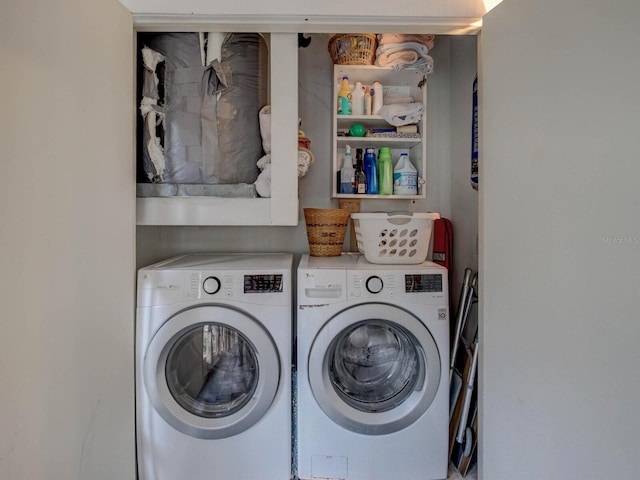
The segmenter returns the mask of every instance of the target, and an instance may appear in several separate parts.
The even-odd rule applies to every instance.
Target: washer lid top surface
[[[144,268],[149,269],[172,270],[170,269],[207,271],[212,270],[220,271],[225,270],[243,270],[248,272],[259,271],[265,269],[290,269],[292,265],[293,255],[286,253],[262,253],[258,254],[246,253],[201,253],[199,254],[188,254],[175,257],[157,263]]]
[[[415,316],[403,309],[385,303],[367,303],[346,308],[328,320],[318,333],[311,346],[308,359],[308,376],[311,389],[318,404],[328,417],[341,426],[355,432],[369,435],[388,434],[408,427],[425,413],[433,401],[440,385],[441,375],[441,359],[436,343],[426,326]]]
[[[143,359],[143,380],[146,392],[154,408],[166,422],[181,432],[194,437],[208,439],[225,438],[245,431],[257,422],[269,409],[280,386],[282,376],[278,350],[271,336],[255,318],[235,308],[219,305],[206,305],[186,309],[169,318],[151,339]]]

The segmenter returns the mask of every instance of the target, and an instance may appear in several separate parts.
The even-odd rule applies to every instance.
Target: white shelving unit
[[[333,119],[332,136],[333,145],[332,152],[332,168],[331,197],[337,198],[372,199],[376,198],[391,199],[420,199],[426,197],[426,138],[427,82],[426,75],[414,69],[407,69],[396,71],[391,68],[371,66],[343,65],[334,65],[335,91],[332,112]],[[415,102],[421,102],[424,106],[422,117],[418,125],[418,138],[372,136],[358,137],[342,136],[338,133],[347,130],[354,124],[361,124],[367,129],[382,129],[392,127],[380,115],[337,115],[337,86],[344,75],[349,77],[350,84],[360,81],[364,85],[370,85],[377,79],[383,86],[385,96],[391,94],[411,96]],[[418,173],[418,195],[382,195],[344,194],[338,193],[337,173],[341,170],[346,145],[351,146],[352,156],[355,162],[355,152],[357,148],[373,147],[377,150],[383,146],[391,149],[394,165],[402,152],[407,152]]]

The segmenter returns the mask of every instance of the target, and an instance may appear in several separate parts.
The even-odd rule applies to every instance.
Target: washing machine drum
[[[314,396],[325,413],[337,423],[355,432],[374,435],[390,433],[407,427],[424,414],[433,401],[440,382],[440,358],[436,344],[427,328],[420,320],[406,311],[386,304],[366,304],[344,310],[330,320],[318,334],[312,345],[309,358],[309,379]]]
[[[151,341],[144,360],[144,381],[147,392],[154,407],[167,423],[182,432],[195,437],[211,439],[228,437],[246,430],[258,421],[268,410],[276,394],[280,380],[280,363],[277,349],[270,336],[254,318],[237,310],[220,306],[205,306],[182,311],[168,320],[158,331]]]
[[[421,373],[421,354],[405,329],[397,325],[377,320],[371,320],[358,323],[342,331],[333,343],[329,351],[329,366],[328,370],[332,385],[344,401],[354,408],[366,412],[382,412],[390,410],[403,403],[413,391]]]

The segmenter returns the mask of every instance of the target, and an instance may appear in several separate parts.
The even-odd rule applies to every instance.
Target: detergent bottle
[[[351,115],[351,103],[352,95],[351,90],[349,86],[349,81],[348,76],[343,76],[340,89],[338,90],[337,99],[337,111],[338,115]]]
[[[378,194],[379,190],[378,185],[378,174],[375,149],[370,147],[366,149],[364,160],[364,170],[366,178],[366,194]]]
[[[379,171],[379,195],[389,195],[393,194],[393,167],[391,153],[389,147],[380,147],[378,171]]]
[[[351,111],[352,115],[364,115],[364,111],[365,91],[362,84],[359,80],[355,85],[354,89],[352,93]]]
[[[345,194],[350,194],[354,193],[353,186],[355,182],[355,171],[353,167],[351,153],[351,147],[348,145],[345,146],[346,150],[344,156],[343,164],[342,168],[340,172],[340,193]]]
[[[364,114],[367,115],[371,115],[372,113],[372,97],[371,95],[372,91],[369,86],[365,86],[364,105]]]
[[[364,171],[362,149],[358,148],[356,151],[356,161],[355,180],[355,184],[354,193],[361,194],[366,194],[366,176]]]
[[[397,195],[417,195],[417,172],[410,159],[408,153],[402,152],[394,169],[393,178],[393,193]]]
[[[381,83],[377,80],[375,80],[371,88],[372,96],[372,115],[378,115],[383,105],[383,87]]]

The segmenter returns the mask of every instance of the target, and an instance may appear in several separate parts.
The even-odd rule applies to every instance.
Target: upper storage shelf
[[[297,34],[287,33],[274,33],[270,35],[269,50],[269,102],[271,106],[271,198],[238,198],[195,196],[183,197],[141,197],[136,199],[136,216],[138,225],[284,225],[298,225],[298,179],[297,175],[298,145],[297,131],[298,105],[297,96],[291,96],[289,92],[297,90],[298,67]]]
[[[414,69],[405,69],[397,71],[386,67],[351,65],[334,65],[334,81],[336,85],[333,102],[333,128],[332,132],[333,146],[333,154],[331,175],[332,185],[331,196],[337,198],[414,200],[426,197],[427,174],[426,170],[427,92],[427,79],[426,75]],[[389,147],[394,165],[398,160],[401,154],[406,152],[418,175],[418,190],[416,195],[391,195],[339,193],[338,174],[342,168],[347,144],[351,148],[352,158],[355,162],[357,149],[365,149],[372,146],[378,154],[381,147]],[[337,85],[344,76],[348,77],[350,84],[360,82],[364,85],[372,85],[376,79],[383,85],[385,103],[391,103],[394,97],[400,102],[410,101],[422,104],[423,110],[418,119],[411,127],[415,128],[415,133],[399,134],[369,134],[377,129],[388,130],[393,127],[381,115],[345,115],[337,113]],[[353,124],[360,124],[368,131],[367,136],[362,137],[344,136]]]

